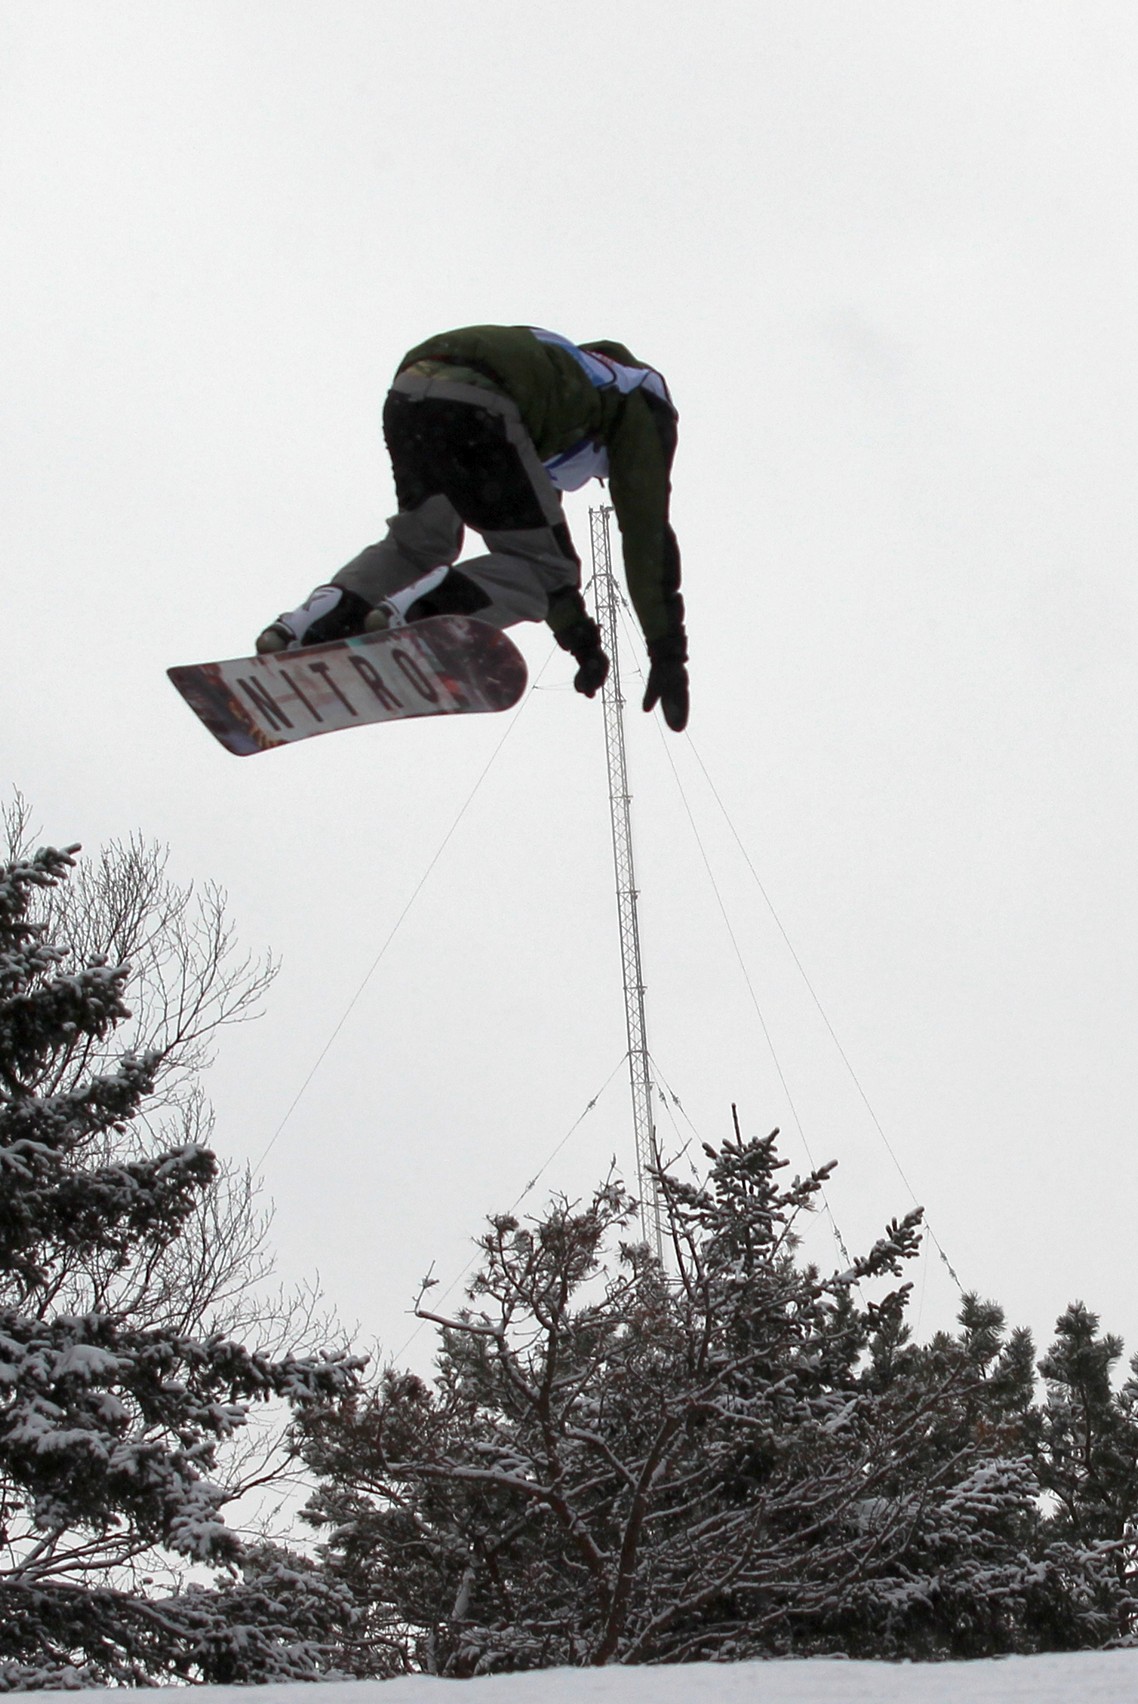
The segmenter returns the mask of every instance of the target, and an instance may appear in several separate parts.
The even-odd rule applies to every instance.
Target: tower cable
[[[301,1084],[255,1165],[259,1170],[285,1128],[335,1042],[391,944],[450,842],[537,688],[556,650],[553,646],[525,697],[512,717],[417,883]]]
[[[860,1099],[883,1145],[914,1204],[919,1204],[918,1198],[894,1148],[785,928],[699,752],[688,734],[687,742],[780,935]],[[964,1286],[928,1220],[927,1211],[924,1222],[930,1240],[960,1293],[964,1295]]]
[[[689,731],[683,736],[708,786],[775,925],[878,1136],[914,1205],[920,1204],[914,1188],[808,974]],[[691,809],[670,749],[661,731],[664,750],[730,938],[797,1129],[812,1167],[814,1162],[767,1025],[759,1004]],[[924,1225],[929,1240],[960,1294],[965,1295],[965,1288],[931,1223],[925,1210]],[[846,1249],[827,1201],[826,1206],[840,1250],[846,1258]],[[633,639],[625,601],[621,599],[622,613],[626,633]]]

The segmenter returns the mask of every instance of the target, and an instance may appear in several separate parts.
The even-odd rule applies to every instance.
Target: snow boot
[[[459,569],[443,566],[420,577],[404,588],[384,599],[366,618],[365,631],[379,631],[399,627],[435,616],[447,614],[473,615],[490,605],[491,601],[483,589]]]
[[[256,642],[256,652],[263,654],[284,651],[362,633],[372,608],[356,593],[336,585],[322,585],[316,589],[298,609],[281,615],[260,634]]]

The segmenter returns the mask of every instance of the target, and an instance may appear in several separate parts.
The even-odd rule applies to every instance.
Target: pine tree
[[[1099,1335],[1099,1317],[1075,1301],[1056,1322],[1056,1340],[1039,1365],[1048,1392],[1043,1417],[1044,1484],[1058,1504],[1052,1529],[1080,1541],[1120,1545],[1131,1536],[1138,1495],[1138,1416],[1134,1376],[1116,1392],[1111,1377],[1123,1353],[1123,1340],[1111,1334]]]
[[[127,1278],[161,1261],[179,1238],[216,1173],[215,1157],[195,1142],[123,1157],[124,1139],[152,1096],[163,1058],[152,1049],[103,1063],[113,1030],[130,1017],[123,998],[129,967],[76,958],[35,919],[50,892],[69,877],[77,849],[47,849],[0,867],[0,1543],[0,1678],[10,1686],[131,1681],[190,1670],[175,1615],[161,1616],[131,1584],[163,1556],[209,1565],[238,1565],[242,1547],[221,1516],[225,1493],[212,1477],[219,1445],[242,1428],[251,1404],[282,1397],[301,1411],[349,1389],[356,1365],[343,1357],[273,1356],[250,1350],[220,1332],[198,1337],[170,1324],[141,1324],[122,1308],[68,1306],[77,1270]],[[95,1059],[101,1067],[84,1073],[75,1063]]]
[[[1119,1336],[1099,1333],[1100,1319],[1081,1302],[1072,1303],[1056,1323],[1056,1339],[1039,1365],[1047,1393],[1040,1419],[1037,1473],[1053,1507],[1046,1528],[1054,1557],[1078,1570],[1089,1602],[1094,1603],[1106,1635],[1125,1636],[1133,1625],[1138,1606],[1138,1357],[1131,1362],[1130,1377],[1115,1388],[1114,1375],[1125,1348]]]
[[[530,1225],[508,1215],[491,1220],[466,1308],[449,1318],[418,1307],[441,1333],[434,1385],[390,1367],[375,1390],[302,1422],[306,1459],[320,1482],[307,1517],[324,1531],[327,1568],[367,1610],[363,1639],[395,1664],[454,1676],[565,1664],[660,1662],[809,1652],[929,1659],[1102,1645],[1128,1623],[1125,1601],[1100,1549],[1084,1533],[1051,1531],[1040,1505],[1047,1427],[1035,1403],[1034,1344],[994,1303],[964,1297],[958,1330],[915,1345],[904,1320],[910,1286],[885,1287],[918,1248],[920,1212],[891,1223],[868,1255],[828,1278],[798,1260],[797,1222],[816,1204],[831,1167],[785,1183],[774,1137],[708,1149],[709,1173],[701,1184],[659,1174],[671,1244],[666,1270],[630,1237],[636,1207],[612,1180],[583,1206],[557,1200]]]
[[[844,1648],[850,1655],[920,1659],[969,1658],[1050,1648],[1050,1632],[1066,1612],[1081,1626],[1083,1643],[1099,1642],[1082,1616],[1069,1572],[1045,1562],[1033,1446],[1039,1431],[1034,1402],[1034,1346],[1028,1331],[1007,1331],[1002,1308],[968,1294],[962,1299],[959,1333],[938,1332],[927,1345],[913,1345],[906,1327],[895,1321],[871,1342],[868,1382],[922,1417],[923,1436],[915,1458],[902,1464],[890,1492],[896,1507],[910,1510],[908,1537],[883,1568],[845,1594],[831,1628],[842,1630]]]
[[[920,1212],[891,1223],[870,1253],[831,1278],[797,1262],[795,1224],[815,1203],[831,1168],[780,1185],[775,1137],[709,1149],[710,1173],[702,1185],[660,1174],[672,1244],[669,1274],[627,1236],[635,1205],[611,1182],[582,1208],[558,1201],[531,1227],[508,1215],[491,1221],[467,1308],[451,1320],[419,1309],[441,1328],[436,1386],[390,1369],[376,1392],[305,1424],[307,1460],[322,1482],[308,1516],[326,1527],[329,1565],[369,1607],[369,1637],[402,1649],[406,1663],[453,1675],[565,1663],[664,1661],[812,1650],[937,1654],[1016,1646],[1014,1590],[1023,1586],[1021,1551],[1036,1488],[1018,1439],[1031,1346],[1020,1334],[1005,1344],[998,1314],[971,1302],[963,1336],[926,1355],[905,1346],[907,1284],[865,1300],[918,1249]],[[989,1601],[997,1566],[1011,1569],[999,1604]]]

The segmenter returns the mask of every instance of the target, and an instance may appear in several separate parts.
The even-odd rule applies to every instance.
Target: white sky
[[[285,965],[261,1022],[229,1037],[210,1080],[221,1151],[257,1162],[509,725],[505,717],[361,731],[246,761],[215,748],[164,679],[167,665],[247,652],[258,629],[379,534],[393,502],[378,413],[398,356],[429,332],[480,321],[544,323],[575,337],[614,336],[666,372],[682,414],[674,516],[684,555],[692,650],[692,747],[630,710],[629,736],[651,1051],[701,1139],[725,1138],[734,1099],[751,1134],[781,1124],[795,1169],[807,1160],[668,761],[674,761],[813,1156],[842,1162],[829,1199],[851,1248],[912,1204],[700,775],[702,757],[904,1171],[961,1278],[1047,1338],[1056,1314],[1079,1295],[1138,1350],[1134,863],[1138,649],[1134,591],[1136,11],[1129,4],[808,0],[702,4],[291,0],[0,2],[0,421],[5,584],[0,681],[0,787],[24,790],[48,839],[87,843],[137,830],[171,845],[176,874],[224,883],[244,944],[279,950]],[[624,1041],[600,708],[577,699],[543,629],[515,630],[540,684],[264,1167],[284,1276],[318,1272],[341,1314],[398,1351],[420,1274],[456,1277],[485,1213],[510,1205],[620,1062]],[[626,1082],[620,1072],[541,1181],[573,1195],[632,1158]],[[935,1258],[915,1273],[921,1334],[952,1319],[952,1282]],[[570,509],[579,549],[588,551],[587,497]]]

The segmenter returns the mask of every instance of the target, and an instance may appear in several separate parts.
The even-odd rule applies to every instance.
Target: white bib
[[[583,350],[561,335],[535,327],[530,327],[532,334],[540,341],[563,349],[575,359],[597,390],[615,388],[623,395],[643,388],[672,408],[671,400],[662,376],[652,368],[628,366],[595,352]],[[606,479],[610,473],[607,447],[591,439],[584,439],[544,463],[552,483],[558,490],[571,491],[579,489],[591,479]]]

